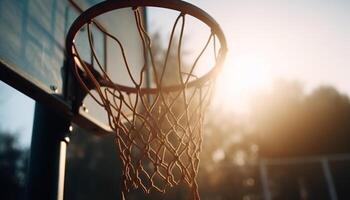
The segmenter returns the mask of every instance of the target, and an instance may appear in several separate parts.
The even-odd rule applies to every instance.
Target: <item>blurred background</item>
[[[218,200],[345,200],[350,199],[350,81],[348,77],[350,73],[350,27],[348,23],[350,6],[350,2],[345,0],[301,0],[289,1],[285,0],[211,1],[188,1],[205,10],[217,20],[222,27],[228,40],[229,52],[223,71],[217,81],[215,95],[205,118],[204,137],[198,180],[201,199]],[[120,163],[114,143],[113,137],[97,137],[85,130],[76,129],[71,138],[71,142],[68,148],[65,194],[66,200],[105,199],[118,199],[120,184]],[[0,195],[6,199],[24,199],[24,194],[35,102],[0,81]],[[134,191],[129,199],[186,199],[188,191],[185,186],[181,185],[165,194],[151,193],[147,198],[139,191]],[[168,33],[163,31],[165,23],[148,13],[150,30],[154,36],[163,33],[166,37]],[[160,39],[157,52],[163,53],[166,46]],[[193,41],[193,37],[185,41]]]

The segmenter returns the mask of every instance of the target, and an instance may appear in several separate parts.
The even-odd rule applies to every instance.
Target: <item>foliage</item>
[[[262,146],[262,153],[266,156],[289,156],[312,155],[339,153],[345,153],[350,151],[348,143],[350,130],[350,102],[348,97],[338,92],[335,88],[328,86],[322,86],[316,89],[309,94],[305,94],[298,83],[292,82],[281,81],[276,83],[274,87],[269,93],[265,93],[258,95],[259,101],[254,103],[254,108],[252,118],[260,138],[259,142]]]
[[[12,200],[23,199],[25,192],[25,177],[27,165],[27,158],[28,152],[25,148],[24,150],[18,147],[17,142],[16,134],[0,130],[0,189],[1,187],[0,193],[1,199]]]

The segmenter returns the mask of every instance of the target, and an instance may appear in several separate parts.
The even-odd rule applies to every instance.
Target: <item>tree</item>
[[[349,140],[350,138],[350,102],[347,96],[338,92],[335,88],[328,86],[322,86],[316,89],[309,94],[304,93],[300,84],[293,82],[280,81],[276,83],[271,92],[261,94],[255,99],[259,99],[259,102],[255,102],[252,116],[253,122],[259,135],[262,153],[265,156],[286,156],[313,155],[350,152]]]
[[[205,200],[216,199],[222,199],[226,200],[233,199],[250,199],[255,200],[260,198],[259,176],[259,172],[257,167],[258,157],[258,147],[251,139],[253,133],[249,125],[238,116],[233,113],[226,113],[215,110],[215,112],[208,112],[204,132],[203,145],[201,155],[201,160],[198,178],[200,189],[201,199]]]
[[[2,199],[13,200],[23,199],[23,195],[25,194],[25,178],[27,166],[27,159],[28,151],[25,149],[18,148],[16,134],[11,133],[1,130],[0,133],[0,186],[1,190],[0,191],[0,195]]]

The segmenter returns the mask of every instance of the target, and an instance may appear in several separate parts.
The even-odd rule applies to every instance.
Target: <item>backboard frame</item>
[[[81,95],[79,93],[80,89],[76,84],[67,61],[67,57],[64,55],[64,63],[61,71],[63,79],[62,86],[62,92],[60,95],[58,92],[57,86],[53,85],[47,85],[41,82],[31,75],[19,69],[17,65],[6,60],[0,57],[0,80],[28,96],[36,101],[49,107],[56,111],[66,118],[70,120],[74,123],[87,130],[91,130],[92,133],[99,135],[111,134],[113,132],[108,125],[102,123],[85,113],[83,108],[81,110],[81,102],[76,102],[75,97]],[[81,13],[85,10],[73,0],[66,0],[76,12]],[[143,9],[144,22],[146,25],[146,11]],[[106,42],[107,44],[106,36],[104,36],[104,48],[106,48]],[[97,22],[99,28],[105,28]],[[107,53],[104,56],[105,63],[107,59]],[[78,99],[78,101],[83,99]]]

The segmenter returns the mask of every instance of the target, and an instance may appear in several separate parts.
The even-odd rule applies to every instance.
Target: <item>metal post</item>
[[[268,177],[267,166],[266,161],[263,159],[261,159],[259,163],[260,173],[261,180],[263,192],[264,198],[266,200],[271,200],[272,198],[271,193],[269,189]]]
[[[330,169],[328,160],[327,158],[323,158],[321,162],[322,162],[322,167],[327,183],[329,192],[331,199],[332,200],[338,200],[337,195],[335,187],[333,180],[332,174]]]
[[[70,138],[66,135],[70,132],[70,121],[46,106],[37,103],[35,109],[35,114],[31,146],[29,169],[27,185],[27,199],[32,200],[63,200],[64,177],[65,171],[66,148]]]

